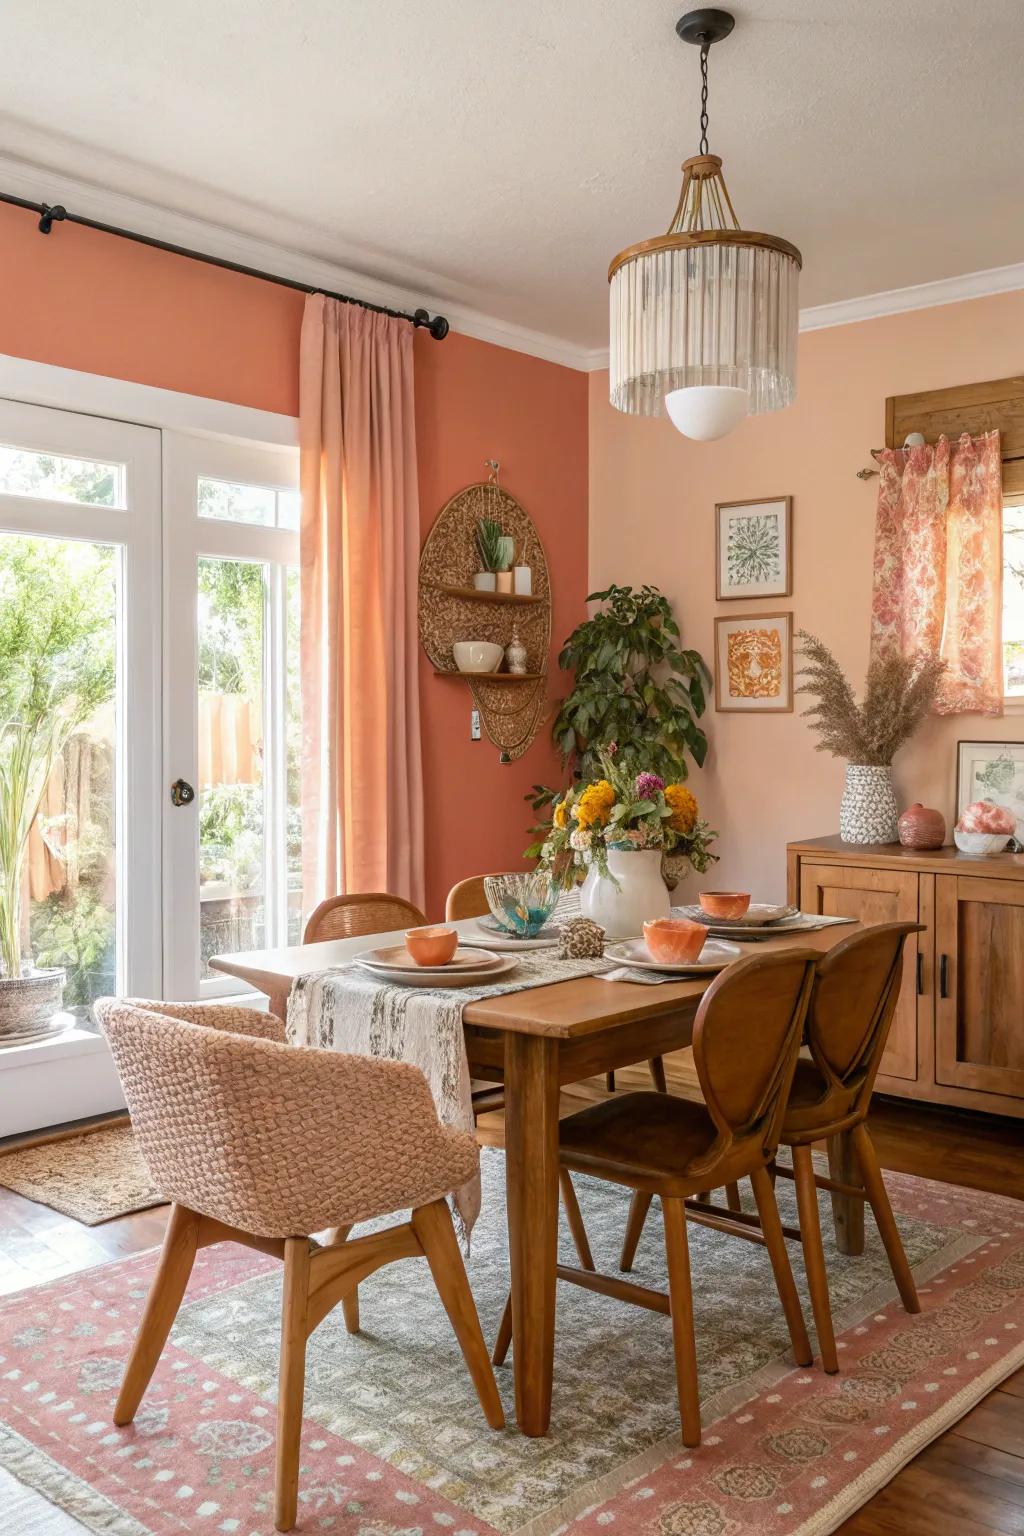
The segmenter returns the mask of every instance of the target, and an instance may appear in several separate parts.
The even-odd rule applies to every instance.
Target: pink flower
[[[647,771],[639,773],[635,780],[635,791],[641,799],[651,798],[665,787],[664,781],[656,774]]]

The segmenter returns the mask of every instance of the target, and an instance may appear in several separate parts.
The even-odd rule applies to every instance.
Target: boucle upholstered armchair
[[[277,1424],[275,1525],[284,1532],[295,1524],[306,1339],[340,1301],[350,1330],[358,1327],[356,1288],[371,1272],[396,1259],[425,1255],[468,1365],[489,1425],[500,1429],[505,1419],[445,1196],[477,1172],[478,1152],[472,1135],[440,1126],[427,1082],[420,1070],[407,1064],[285,1045],[283,1024],[274,1016],[241,1007],[106,999],[95,1007],[115,1059],[136,1134],[157,1188],[172,1204],[163,1250],[115,1407],[114,1423],[130,1423],[147,1388],[182,1300],[198,1248],[231,1239],[281,1258],[285,1263]],[[411,1220],[349,1240],[353,1224],[409,1208]],[[333,1228],[326,1246],[311,1236]]]

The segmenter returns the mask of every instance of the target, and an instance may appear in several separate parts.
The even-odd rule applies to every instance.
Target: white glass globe
[[[665,395],[665,405],[669,416],[676,429],[691,439],[706,441],[721,438],[733,430],[748,413],[749,397],[746,389],[719,385],[701,385],[674,390]]]

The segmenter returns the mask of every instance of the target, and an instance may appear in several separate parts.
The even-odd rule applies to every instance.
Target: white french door
[[[105,991],[157,996],[162,982],[161,931],[161,844],[155,807],[160,799],[160,632],[154,621],[160,602],[161,433],[155,429],[0,399],[0,618],[12,672],[29,656],[44,657],[50,681],[74,674],[86,679],[93,708],[69,742],[46,787],[40,816],[32,829],[23,899],[23,950],[44,965],[62,965],[68,974],[64,1005],[84,1015],[93,999]]]
[[[239,983],[209,970],[210,955],[298,942],[301,918],[301,846],[299,826],[298,531],[298,452],[167,432],[164,437],[164,689],[165,791],[163,812],[165,889],[164,996],[185,999],[239,991]]]

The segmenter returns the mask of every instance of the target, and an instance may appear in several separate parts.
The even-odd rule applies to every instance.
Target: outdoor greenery
[[[896,752],[919,727],[930,712],[947,665],[937,654],[919,650],[906,657],[898,654],[872,659],[868,669],[862,705],[857,704],[852,687],[835,657],[819,638],[802,629],[795,636],[808,663],[797,675],[803,679],[796,691],[810,694],[815,702],[803,714],[820,737],[817,748],[856,765],[889,766]]]
[[[113,696],[115,683],[114,582],[113,551],[102,546],[8,535],[0,544],[0,966],[7,977],[21,974],[22,888],[29,833],[55,763],[73,733]]]
[[[86,1006],[99,996],[113,991],[116,985],[114,962],[115,920],[111,909],[86,886],[81,886],[71,903],[61,893],[54,893],[45,902],[39,903],[33,916],[33,936],[36,964],[41,967],[63,967],[67,974],[63,1001],[66,1008]]]

